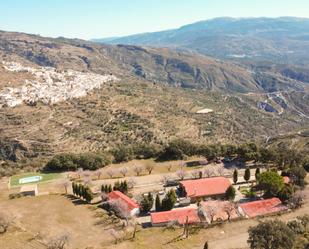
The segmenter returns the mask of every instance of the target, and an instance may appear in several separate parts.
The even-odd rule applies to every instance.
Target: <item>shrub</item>
[[[227,190],[226,191],[225,195],[228,200],[234,200],[236,195],[236,191],[234,187],[233,186],[229,186]]]
[[[264,191],[264,195],[267,197],[272,197],[277,196],[278,193],[283,189],[284,185],[283,177],[278,174],[277,172],[271,171],[266,171],[268,172],[264,172],[259,175],[257,185],[257,189]]]

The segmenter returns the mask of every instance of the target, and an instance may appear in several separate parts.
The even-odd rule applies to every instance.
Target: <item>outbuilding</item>
[[[20,194],[24,195],[25,196],[37,196],[38,194],[38,189],[37,185],[26,185],[22,186],[20,190]]]

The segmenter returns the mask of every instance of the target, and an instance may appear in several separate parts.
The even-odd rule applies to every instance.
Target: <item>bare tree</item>
[[[115,173],[116,173],[114,169],[108,169],[106,172],[109,177],[112,178],[114,177]]]
[[[90,177],[84,178],[84,182],[83,180],[85,186],[90,186],[92,183],[92,181]]]
[[[181,180],[183,180],[187,174],[186,173],[183,169],[181,169],[177,171],[176,174],[180,179]]]
[[[101,170],[96,170],[98,171],[94,171],[96,172],[94,173],[98,180],[101,178],[102,172]]]
[[[222,166],[221,166],[217,168],[217,172],[219,176],[224,176],[226,171],[224,167]]]
[[[115,242],[115,244],[116,244],[120,241],[122,237],[120,233],[121,232],[116,231],[115,229],[111,229],[110,231],[110,235],[114,238]]]
[[[205,173],[206,177],[210,177],[214,175],[214,169],[212,167],[207,167],[204,171],[204,175]]]
[[[182,161],[179,163],[180,168],[182,169],[186,166],[186,162]]]
[[[215,205],[211,204],[207,203],[209,204],[206,204],[204,208],[208,218],[209,218],[211,224],[212,222],[213,224],[214,218],[216,216],[217,212],[217,207]]]
[[[289,200],[289,206],[292,208],[298,208],[302,206],[305,202],[306,196],[304,192],[305,191],[296,191]]]
[[[7,214],[3,213],[0,213],[0,234],[6,233],[8,229],[11,224],[12,221]]]
[[[62,182],[62,186],[63,186],[65,190],[65,194],[69,193],[68,192],[68,187],[71,185],[69,181],[66,180]]]
[[[91,172],[89,171],[83,171],[83,173],[82,174],[84,179],[88,179],[91,178]]]
[[[114,211],[117,216],[124,219],[128,220],[131,216],[130,212],[128,208],[127,204],[119,199],[113,199],[109,201],[109,203],[111,207]]]
[[[147,173],[151,174],[154,168],[154,165],[150,162],[148,162],[145,167],[145,169],[149,172]]]
[[[133,228],[132,238],[133,240],[136,236],[138,222],[136,218],[135,217],[131,217],[131,218],[128,223],[129,226]]]
[[[166,185],[167,181],[172,178],[170,177],[172,176],[166,175],[162,175],[161,179],[161,183],[164,185]]]
[[[107,201],[108,199],[108,194],[104,192],[101,193],[101,198],[103,202]]]
[[[83,168],[78,168],[78,170],[77,170],[79,178],[81,178],[83,172]]]
[[[233,202],[229,201],[227,202],[226,202],[223,208],[223,211],[227,214],[228,218],[228,220],[229,222],[233,213],[234,211],[235,213],[235,204]]]
[[[65,234],[63,235],[61,235],[53,238],[49,240],[46,244],[47,244],[47,248],[50,249],[62,249],[66,248],[66,247],[69,242],[69,235]]]
[[[127,173],[128,173],[128,169],[125,167],[124,167],[119,170],[120,174],[124,177],[126,177]]]
[[[203,206],[204,205],[198,205],[197,212],[197,214],[202,224],[203,223],[207,220],[207,218],[206,220],[207,215],[205,210]]]
[[[135,172],[136,176],[140,176],[141,172],[142,174],[143,168],[142,166],[134,166],[133,171]]]
[[[172,168],[172,164],[168,164],[167,167],[168,171],[170,172]]]
[[[200,175],[200,171],[198,170],[193,170],[191,173],[192,177],[196,179],[198,179]]]
[[[134,177],[130,177],[127,182],[128,186],[129,189],[133,189],[136,184],[136,181]]]

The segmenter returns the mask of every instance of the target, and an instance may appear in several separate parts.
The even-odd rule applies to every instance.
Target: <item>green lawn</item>
[[[23,184],[19,184],[19,179],[26,177],[37,176],[42,176],[42,179],[39,181],[31,183],[27,183],[30,184],[40,183],[44,182],[60,178],[62,177],[62,174],[60,173],[41,173],[37,172],[39,173],[26,173],[12,176],[10,180],[10,186],[14,186],[25,185]]]

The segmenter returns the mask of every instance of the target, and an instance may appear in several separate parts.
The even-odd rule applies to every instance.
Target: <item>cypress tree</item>
[[[108,193],[112,192],[112,186],[111,183],[108,187],[108,192],[107,190]]]
[[[90,188],[89,187],[85,187],[84,190],[84,199],[89,203],[91,202],[93,198],[93,194]]]
[[[245,169],[244,178],[247,183],[250,179],[251,173],[250,174],[250,169],[248,168]]]
[[[81,187],[81,197],[84,199],[86,199],[86,189],[84,185],[80,185]]]
[[[233,180],[234,184],[236,184],[238,180],[238,172],[236,168],[233,173]]]
[[[260,174],[260,168],[256,168],[255,175],[255,176],[256,182],[258,177]]]
[[[72,189],[73,195],[76,195],[75,182],[72,182]]]
[[[76,187],[76,193],[78,197],[81,197],[81,192],[82,188],[81,190],[81,184],[78,184]]]
[[[155,204],[155,208],[156,212],[162,211],[161,210],[161,202],[159,194],[156,195]]]
[[[128,185],[126,180],[124,180],[124,193],[127,193],[128,191]]]

